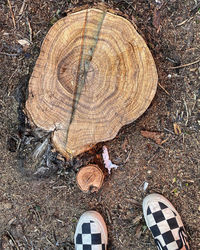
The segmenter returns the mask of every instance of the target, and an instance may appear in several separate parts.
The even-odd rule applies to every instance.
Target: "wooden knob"
[[[76,178],[79,188],[84,192],[97,192],[101,187],[103,182],[104,176],[104,175],[101,169],[96,165],[87,165],[89,166],[82,167],[79,171]]]
[[[71,14],[57,22],[49,31],[42,45],[41,51],[30,80],[29,85],[29,95],[26,104],[26,113],[36,126],[48,131],[53,131],[52,136],[52,140],[55,147],[59,151],[66,157],[75,156],[87,150],[97,143],[103,141],[109,140],[114,138],[122,126],[132,122],[144,113],[150,104],[156,92],[158,76],[153,58],[144,40],[138,33],[130,22],[124,18],[98,9],[88,9],[75,13]]]

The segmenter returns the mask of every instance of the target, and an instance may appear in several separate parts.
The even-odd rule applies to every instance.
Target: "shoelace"
[[[181,227],[179,230],[179,234],[181,242],[181,244],[177,250],[181,250],[184,246],[185,248],[185,250],[190,250],[187,240],[187,237],[185,232],[183,228]],[[159,250],[164,250],[164,248],[158,239],[155,239],[155,242]]]

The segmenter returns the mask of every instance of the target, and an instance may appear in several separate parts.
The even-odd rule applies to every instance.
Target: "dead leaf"
[[[157,144],[161,145],[162,143],[162,141],[163,133],[159,132],[154,132],[146,131],[142,130],[141,133],[142,136],[146,138],[148,138],[154,140]]]
[[[181,129],[180,126],[176,123],[173,124],[175,134],[178,135],[182,134],[181,133]]]

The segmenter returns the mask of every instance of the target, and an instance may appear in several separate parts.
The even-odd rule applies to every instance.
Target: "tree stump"
[[[97,165],[91,165],[93,164],[86,166],[81,168],[78,173],[76,178],[79,188],[84,192],[97,192],[101,187],[104,179],[104,175],[102,171]]]
[[[106,141],[114,138],[122,126],[132,122],[144,113],[150,104],[155,94],[157,86],[157,73],[155,64],[152,56],[144,40],[137,32],[132,24],[124,18],[98,9],[88,9],[71,14],[57,22],[49,31],[42,45],[41,50],[29,83],[29,94],[25,110],[28,116],[36,126],[48,131],[52,131],[52,141],[56,149],[66,157],[75,156],[87,150],[97,143],[102,141]]]

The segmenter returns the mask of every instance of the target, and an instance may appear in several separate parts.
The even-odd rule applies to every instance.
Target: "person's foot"
[[[107,228],[103,218],[98,212],[94,211],[86,211],[80,218],[77,225],[74,237],[75,249],[78,250],[105,250],[107,249],[108,237]]]
[[[166,198],[161,195],[157,194],[151,194],[144,198],[143,203],[143,212],[146,223],[148,227],[151,231],[155,240],[155,242],[160,250],[172,250],[183,249],[188,250],[189,246],[187,238],[183,224],[180,216],[176,210],[170,202]]]

